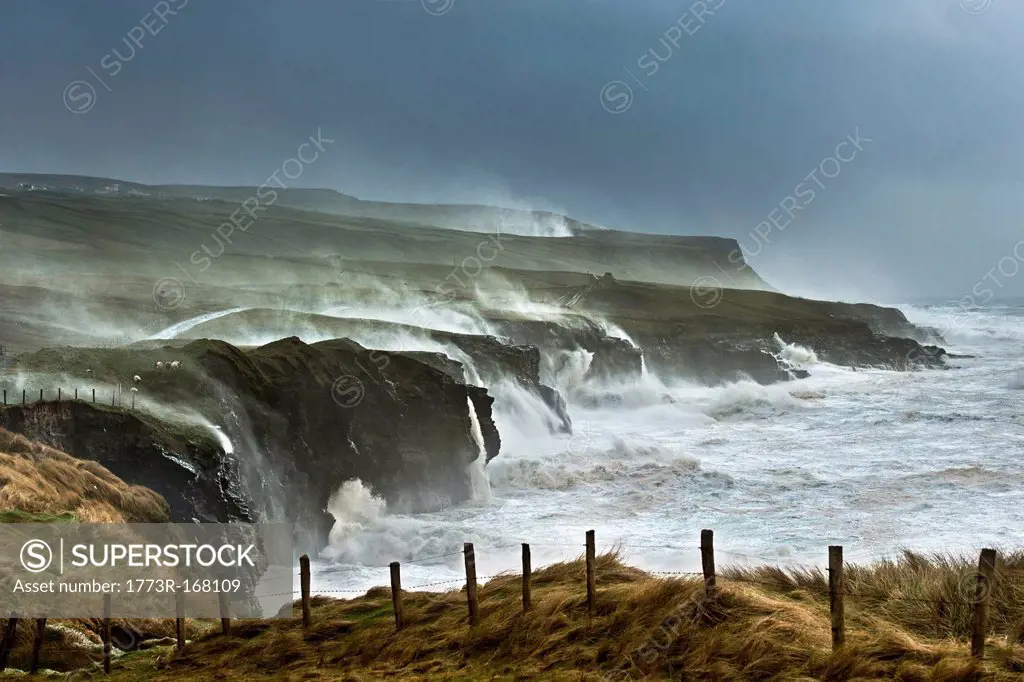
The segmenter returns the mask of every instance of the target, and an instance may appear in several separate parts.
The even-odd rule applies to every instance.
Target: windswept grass
[[[0,511],[0,523],[71,523],[77,520],[74,514],[70,513],[53,514],[41,513],[31,513],[16,509]]]
[[[913,607],[896,607],[903,597],[937,594],[946,577],[956,582],[962,565],[909,555],[893,562],[850,568],[852,588],[868,596],[847,599],[848,645],[832,654],[827,594],[820,572],[791,573],[774,568],[728,569],[722,573],[717,594],[708,598],[700,578],[658,579],[621,564],[613,554],[598,557],[598,605],[593,619],[587,614],[583,562],[556,563],[533,574],[533,610],[522,613],[519,576],[497,577],[480,588],[480,624],[469,629],[465,593],[404,593],[407,627],[395,633],[389,589],[376,587],[361,598],[345,601],[314,597],[312,626],[304,631],[298,618],[266,621],[237,621],[227,638],[211,631],[196,638],[179,657],[169,648],[130,657],[115,666],[114,679],[329,679],[356,682],[385,679],[490,680],[842,680],[865,679],[934,680],[1020,679],[1024,666],[1024,650],[1005,631],[1017,606],[998,607],[984,663],[971,659],[967,640],[959,636],[959,615],[940,635]],[[929,584],[920,588],[911,587],[922,574]]]
[[[0,428],[0,510],[7,510],[5,521],[28,522],[34,519],[43,522],[71,520],[67,516],[82,522],[168,522],[167,504],[160,495],[142,486],[129,485],[98,463],[79,459]]]

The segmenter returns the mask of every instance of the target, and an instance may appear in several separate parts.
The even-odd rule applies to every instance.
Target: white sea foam
[[[585,530],[595,528],[601,549],[618,543],[627,562],[654,570],[699,570],[699,529],[715,528],[724,562],[823,563],[827,544],[844,544],[850,557],[860,561],[897,552],[903,546],[922,551],[970,552],[981,545],[1017,546],[1024,539],[1024,422],[1019,415],[1020,350],[1024,345],[1024,317],[999,323],[1001,312],[983,311],[965,318],[949,346],[971,348],[979,357],[948,362],[959,368],[908,373],[842,368],[820,362],[813,350],[775,339],[780,359],[811,371],[809,379],[768,386],[744,381],[712,388],[676,381],[653,388],[636,381],[606,387],[586,378],[590,359],[584,351],[547,354],[542,361],[543,377],[567,397],[575,433],[555,436],[546,431],[544,411],[507,384],[506,412],[497,415],[503,441],[502,454],[488,465],[491,499],[428,514],[389,518],[380,528],[365,530],[367,547],[388,546],[389,550],[371,553],[381,566],[398,559],[422,581],[460,579],[459,549],[463,541],[474,541],[481,574],[517,569],[517,542],[533,542],[534,564],[577,557]],[[388,582],[386,571],[352,555],[349,562],[322,564],[328,584],[360,588]],[[419,555],[448,554],[446,558],[417,562],[417,553],[402,543],[420,546]],[[997,505],[976,505],[977,494],[998,496]],[[931,318],[949,314],[949,310],[929,309]],[[929,324],[911,309],[911,321]]]

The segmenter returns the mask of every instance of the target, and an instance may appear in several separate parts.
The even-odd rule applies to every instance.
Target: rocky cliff
[[[114,408],[81,402],[46,403],[0,409],[0,424],[100,463],[130,483],[144,483],[167,497],[174,520],[250,518],[287,519],[306,532],[304,544],[315,549],[322,545],[333,520],[325,511],[330,495],[346,480],[359,478],[388,500],[391,509],[422,510],[463,501],[472,497],[470,467],[476,459],[496,456],[500,442],[490,414],[490,395],[428,364],[402,354],[368,350],[346,339],[308,345],[291,337],[246,352],[223,342],[201,340],[176,349],[53,349],[24,357],[19,368],[95,377],[96,381],[114,383],[139,374],[138,409]],[[157,360],[179,360],[180,369],[155,369]],[[471,408],[484,435],[481,443],[473,434]]]

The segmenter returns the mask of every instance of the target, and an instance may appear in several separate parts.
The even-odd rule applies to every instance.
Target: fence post
[[[476,626],[478,622],[478,605],[477,582],[475,556],[473,543],[464,543],[465,566],[467,583],[467,593],[469,616],[469,623],[471,627]]]
[[[402,629],[404,622],[400,568],[400,562],[391,562],[390,567],[391,587],[396,631]]]
[[[3,391],[3,403],[6,407],[7,403],[7,392],[5,388]]]
[[[996,549],[982,549],[979,559],[972,623],[971,652],[973,656],[979,659],[983,658],[988,621],[989,601],[992,591],[996,560]]]
[[[58,387],[57,402],[61,402],[62,396],[62,391],[61,387]]]
[[[524,612],[530,609],[532,597],[531,592],[531,581],[532,577],[531,562],[531,553],[529,544],[522,542],[522,602]]]
[[[184,604],[184,593],[179,591],[175,591],[176,621],[176,628],[177,650],[179,653],[183,651],[186,639],[185,634],[185,624],[184,619],[185,615]]]
[[[74,391],[74,400],[77,402],[79,397],[78,394],[79,389],[77,387]]]
[[[43,402],[43,389],[40,389],[40,393],[39,402]]]
[[[92,390],[92,402],[95,403],[96,403],[96,391],[94,387]]]
[[[0,649],[0,673],[6,669],[10,653],[13,648],[17,626],[19,620],[15,612],[12,611],[7,622],[6,628]]]
[[[103,667],[106,674],[110,674],[111,642],[111,627],[110,623],[111,617],[111,593],[105,593],[103,604],[103,623],[102,627],[103,649]]]
[[[30,673],[34,675],[38,672],[38,666],[40,654],[45,628],[46,618],[38,618],[35,622],[36,627],[35,630],[33,645],[30,668]]]
[[[702,565],[706,595],[710,598],[715,593],[716,587],[716,574],[714,552],[714,535],[713,530],[707,529],[701,530],[701,542],[700,546]]]
[[[299,557],[300,565],[300,579],[301,601],[302,617],[303,627],[308,628],[311,624],[310,601],[310,564],[308,554],[304,554]]]
[[[596,550],[595,541],[595,530],[588,530],[586,533],[586,579],[587,595],[588,615],[592,617],[594,615],[596,598],[595,575]]]
[[[23,406],[27,404],[26,395],[26,391],[27,390],[23,389]]]
[[[829,596],[831,620],[832,644],[833,652],[845,643],[844,596],[845,587],[843,576],[843,546],[829,546],[828,562],[829,584]]]
[[[226,592],[220,591],[218,594],[219,609],[221,617],[222,634],[227,635],[230,630],[230,613],[229,613],[227,596]]]

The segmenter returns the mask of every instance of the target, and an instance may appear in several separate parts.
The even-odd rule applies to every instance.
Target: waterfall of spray
[[[286,495],[278,473],[264,451],[264,446],[256,436],[247,413],[233,392],[218,382],[211,382],[212,389],[225,417],[225,427],[234,435],[234,441],[228,441],[232,449],[224,451],[231,456],[236,465],[244,487],[244,491],[262,514],[264,519],[271,521],[281,521],[287,518],[285,501]],[[240,457],[235,453],[234,443],[238,443],[244,456]]]
[[[788,368],[798,369],[819,363],[815,352],[811,349],[794,343],[787,344],[777,333],[773,333],[773,339],[779,349],[779,353],[774,356]]]
[[[484,501],[490,498],[491,494],[490,486],[486,470],[486,450],[479,419],[471,399],[467,396],[467,402],[471,425],[471,433],[478,450],[478,456],[470,465],[469,469],[472,500],[477,501]]]
[[[542,383],[554,387],[570,402],[583,391],[593,361],[594,353],[583,349],[577,349],[572,351],[567,350],[547,351],[542,351],[541,358],[540,378]]]
[[[503,452],[527,452],[535,448],[537,441],[550,441],[554,439],[553,434],[559,431],[560,422],[550,407],[538,396],[511,379],[501,379],[487,388],[495,399],[493,417],[501,435]]]
[[[206,421],[204,424],[216,440],[221,447],[225,454],[231,455],[235,452],[233,444],[229,438],[220,427]]]

